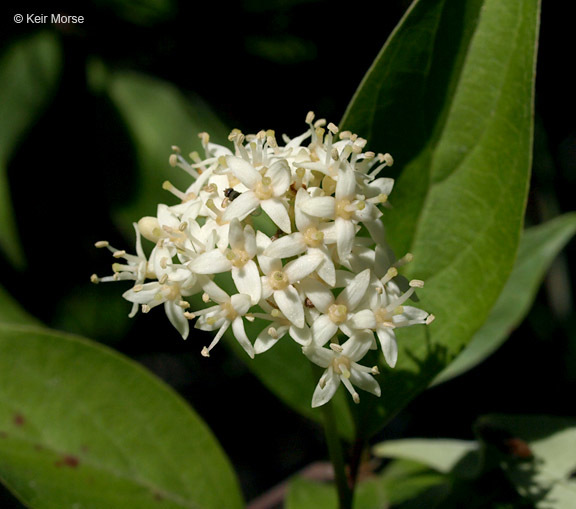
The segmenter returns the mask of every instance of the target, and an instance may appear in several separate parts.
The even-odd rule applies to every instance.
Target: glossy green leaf
[[[225,144],[229,131],[219,121],[202,100],[192,94],[186,95],[168,83],[145,75],[125,72],[111,74],[107,79],[106,86],[111,98],[118,108],[132,135],[138,162],[138,181],[134,182],[135,196],[132,202],[118,213],[119,222],[129,235],[132,235],[132,223],[144,216],[156,214],[157,203],[174,203],[178,200],[161,186],[167,179],[180,189],[185,190],[191,183],[191,177],[180,169],[171,167],[168,162],[172,145],[179,146],[184,155],[194,151],[204,154],[198,135],[204,131],[209,133],[213,142]]]
[[[8,185],[7,166],[11,157],[21,142],[23,136],[36,120],[55,92],[61,67],[61,57],[58,42],[55,36],[47,32],[41,32],[14,43],[6,49],[0,59],[0,132],[0,232],[0,247],[12,264],[22,266],[24,262],[12,207],[12,202]]]
[[[13,325],[0,325],[0,478],[28,507],[58,509],[68,507],[124,509],[143,508],[243,508],[238,485],[227,459],[207,427],[189,406],[169,388],[136,364],[102,346],[80,338],[38,328]]]
[[[478,452],[479,448],[477,442],[451,439],[401,439],[382,442],[373,447],[373,452],[376,457],[412,460],[423,464],[441,473],[446,473],[456,472],[470,478],[477,472],[480,465]]]
[[[407,504],[400,507],[412,508],[424,507],[431,508],[438,507],[438,503],[444,498],[449,481],[446,475],[434,471],[420,463],[407,460],[397,459],[388,464],[377,478],[386,494],[386,498],[391,505]]]
[[[480,423],[485,435],[489,429],[492,436],[504,436],[525,442],[529,449],[530,457],[522,457],[506,454],[501,460],[502,467],[521,495],[533,502],[536,508],[569,509],[573,507],[576,494],[576,481],[572,478],[576,468],[576,420],[549,416],[537,416],[493,415],[481,418]]]
[[[290,484],[284,505],[285,509],[304,509],[313,507],[316,509],[335,509],[338,505],[338,499],[336,489],[333,484],[319,482],[301,478],[296,478]]]
[[[368,476],[356,485],[353,504],[353,509],[382,509],[404,503],[413,504],[406,507],[437,507],[437,502],[443,499],[448,481],[446,476],[433,471],[419,463],[402,460],[398,460],[391,463],[379,474]],[[333,509],[337,507],[338,499],[335,486],[331,483],[296,477],[290,482],[286,497],[285,504],[285,509]]]
[[[495,351],[506,339],[511,331],[524,319],[530,308],[546,272],[558,254],[576,232],[576,214],[572,213],[554,219],[544,224],[526,230],[521,241],[517,260],[511,275],[486,322],[456,359],[434,380],[434,384],[441,383],[461,374],[480,363]]]
[[[284,505],[285,509],[333,509],[338,507],[338,498],[335,486],[331,483],[324,482],[320,482],[300,477],[297,477],[290,482]],[[386,494],[382,484],[379,479],[374,478],[359,483],[355,489],[354,500],[352,505],[353,509],[381,509],[387,506]]]
[[[360,405],[360,428],[368,435],[378,429],[430,383],[467,343],[487,318],[512,269],[521,233],[531,161],[534,68],[539,9],[538,0],[519,2],[512,0],[422,0],[415,2],[378,57],[359,88],[344,117],[343,126],[368,138],[370,150],[391,152],[402,171],[390,199],[393,208],[383,215],[390,243],[398,256],[412,252],[415,260],[407,266],[406,276],[425,280],[426,286],[420,293],[420,306],[436,315],[436,321],[428,328],[421,326],[398,330],[399,360],[394,370],[382,366],[381,382],[383,393],[377,406]]]

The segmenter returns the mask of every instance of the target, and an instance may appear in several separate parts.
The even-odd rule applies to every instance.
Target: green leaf
[[[370,149],[391,152],[402,171],[391,197],[392,208],[384,216],[390,244],[399,256],[411,251],[415,260],[407,267],[406,276],[425,280],[426,286],[419,294],[421,307],[435,314],[437,320],[429,327],[411,327],[398,331],[399,359],[396,368],[391,370],[382,365],[382,397],[377,405],[359,405],[359,428],[368,436],[379,428],[428,385],[435,376],[462,350],[486,319],[512,269],[522,228],[531,161],[534,65],[540,1],[490,0],[421,0],[415,2],[370,69],[350,105],[342,122],[344,127],[368,138]]]
[[[447,476],[432,470],[420,463],[407,460],[394,460],[385,467],[378,478],[383,487],[387,499],[391,505],[406,504],[401,507],[438,507],[437,502],[443,498],[448,482]]]
[[[576,420],[549,416],[536,416],[492,415],[480,418],[479,423],[485,435],[490,430],[489,436],[499,436],[526,442],[532,455],[531,457],[518,457],[511,454],[504,455],[501,460],[502,467],[520,494],[533,502],[537,508],[569,509],[573,507],[576,494],[576,482],[572,477],[576,469]]]
[[[451,439],[402,439],[382,442],[373,447],[373,452],[375,456],[384,458],[405,459],[419,462],[441,473],[455,473],[467,477],[472,477],[478,472],[479,464],[478,446],[477,442]]]
[[[9,161],[28,129],[32,126],[55,92],[61,68],[61,57],[58,41],[52,33],[40,32],[34,35],[16,42],[5,50],[4,54],[0,57],[0,118],[0,232],[0,247],[13,265],[21,267],[24,262],[14,216],[8,183],[7,168]]]
[[[124,509],[141,508],[239,508],[243,506],[237,482],[225,456],[209,430],[193,410],[169,388],[136,364],[102,346],[76,337],[38,328],[12,325],[0,325],[0,478],[28,507],[58,509],[68,507]]]
[[[217,143],[225,143],[229,132],[201,100],[191,94],[185,95],[169,83],[142,74],[123,72],[118,72],[108,76],[105,86],[125,121],[132,135],[137,155],[139,173],[134,198],[131,203],[120,211],[117,216],[120,225],[131,235],[133,231],[131,225],[142,217],[156,214],[157,203],[174,203],[176,198],[162,188],[163,181],[168,180],[181,190],[185,190],[191,183],[191,177],[180,169],[171,167],[168,162],[172,145],[179,146],[185,155],[195,150],[203,155],[203,149],[197,134],[205,131],[210,133],[211,140]]]
[[[320,509],[333,509],[338,507],[338,499],[336,489],[333,484],[323,483],[302,478],[295,478],[290,484],[285,501],[284,509],[305,509],[309,508]]]
[[[472,340],[451,364],[436,377],[434,384],[442,383],[463,373],[483,361],[503,344],[512,330],[519,325],[529,311],[546,272],[558,254],[572,237],[576,231],[576,213],[570,213],[556,218],[544,224],[526,230],[520,244],[517,261],[506,285],[482,328],[475,334]]]
[[[290,482],[285,501],[284,509],[333,509],[338,507],[338,498],[335,486],[331,483],[315,481],[301,477],[296,477]],[[353,507],[355,509],[380,509],[387,506],[387,501],[385,492],[380,479],[373,478],[359,483],[355,489]]]

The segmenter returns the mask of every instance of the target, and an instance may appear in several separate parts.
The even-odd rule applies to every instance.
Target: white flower
[[[205,286],[205,291],[209,298],[218,304],[195,312],[192,314],[199,317],[194,327],[204,330],[209,331],[219,330],[209,346],[202,349],[202,355],[208,357],[211,350],[220,340],[228,328],[231,326],[235,337],[239,343],[252,359],[254,356],[254,349],[247,336],[244,327],[243,318],[247,313],[251,305],[251,299],[249,295],[237,294],[230,296],[223,290],[213,283]]]
[[[335,282],[335,266],[328,248],[327,244],[332,243],[327,237],[327,232],[335,234],[334,230],[329,230],[326,223],[322,224],[315,218],[313,219],[309,216],[300,210],[300,206],[305,200],[310,198],[307,192],[301,187],[297,193],[295,201],[295,220],[298,231],[286,236],[283,236],[276,240],[264,250],[264,255],[275,258],[288,258],[299,255],[304,253],[321,257],[322,260],[317,270],[318,275],[330,286],[334,286]]]
[[[189,333],[189,326],[188,321],[185,315],[185,311],[189,305],[182,297],[197,292],[198,284],[197,278],[187,268],[178,268],[164,273],[160,280],[153,282],[137,285],[123,294],[124,298],[129,301],[142,306],[142,311],[146,313],[156,306],[163,304],[167,316],[169,320],[182,336],[185,340]]]
[[[266,301],[262,301],[260,306],[268,312],[264,313],[253,313],[252,316],[257,319],[262,319],[270,322],[262,329],[257,337],[254,346],[255,353],[259,354],[268,350],[289,332],[291,338],[298,343],[303,346],[311,343],[312,339],[310,328],[305,324],[300,328],[296,327],[293,323],[284,316],[280,310],[272,307]]]
[[[303,300],[294,285],[301,281],[315,271],[322,261],[321,257],[317,255],[304,255],[282,266],[280,258],[268,257],[262,254],[258,256],[260,268],[264,275],[262,279],[262,298],[267,299],[272,295],[275,303],[286,318],[298,328],[302,328],[305,322],[304,305]],[[264,251],[271,243],[270,239],[258,231],[257,239],[259,251]]]
[[[312,302],[316,309],[322,313],[312,324],[312,331],[314,342],[317,346],[322,346],[334,338],[339,330],[350,337],[363,330],[370,329],[375,325],[373,313],[367,309],[357,309],[365,294],[370,281],[370,269],[366,269],[354,277],[336,298],[330,289],[318,281],[310,279],[302,283],[302,288],[308,299]]]
[[[403,327],[419,324],[429,324],[434,320],[434,316],[416,307],[402,305],[413,295],[416,288],[423,288],[423,282],[419,280],[413,280],[409,282],[410,287],[404,294],[397,285],[392,281],[387,282],[372,308],[374,314],[375,324],[374,328],[380,343],[386,362],[390,367],[394,367],[397,361],[398,350],[394,328]]]
[[[227,206],[222,219],[227,222],[235,218],[243,220],[260,206],[283,232],[290,233],[291,229],[290,220],[284,199],[284,195],[289,187],[291,180],[290,170],[286,161],[282,160],[277,161],[268,168],[263,168],[262,173],[256,170],[250,163],[239,157],[229,156],[226,161],[229,168],[248,190],[243,192]]]
[[[185,339],[189,334],[189,321],[198,318],[194,327],[216,333],[209,346],[200,351],[206,358],[227,331],[231,332],[250,357],[266,352],[287,335],[302,346],[305,357],[326,369],[314,391],[313,407],[328,402],[342,382],[357,403],[359,399],[354,386],[380,396],[380,388],[373,376],[378,370],[358,363],[368,350],[380,344],[387,363],[394,367],[398,354],[394,330],[398,327],[431,323],[433,315],[404,303],[423,282],[405,280],[396,269],[413,258],[409,253],[398,261],[386,242],[382,208],[386,206],[395,181],[379,174],[394,162],[390,155],[364,151],[367,141],[309,113],[306,118],[309,130],[293,139],[283,136],[284,145],[279,144],[272,130],[246,135],[235,129],[228,135],[233,149],[211,143],[206,133],[199,134],[206,154],[204,160],[194,151],[186,161],[176,146],[169,162],[189,174],[191,182],[181,190],[167,181],[162,186],[180,201],[174,205],[158,204],[155,216],[142,217],[136,225],[136,255],[130,255],[99,241],[97,247],[107,247],[119,261],[113,265],[114,275],[102,278],[92,276],[93,281],[133,280],[133,286],[122,295],[133,304],[130,316],[162,305],[170,321]],[[248,338],[243,319],[263,324],[256,338]],[[277,231],[271,239],[263,230],[270,231],[265,217],[255,218],[263,210]],[[191,312],[189,298],[202,292],[202,302]],[[148,257],[142,249],[141,237],[154,244]],[[343,346],[338,346],[338,335],[348,336]]]
[[[113,247],[106,241],[100,241],[96,243],[96,247],[101,248],[107,248],[113,255],[115,259],[124,259],[127,263],[123,264],[118,262],[113,264],[112,268],[115,273],[111,276],[99,277],[95,274],[91,276],[91,281],[95,283],[116,281],[123,280],[135,280],[135,286],[139,286],[143,283],[148,275],[148,263],[141,244],[141,235],[137,224],[133,223],[136,235],[136,255],[129,254],[122,250],[119,250]],[[134,316],[138,308],[138,304],[134,303],[129,316]]]
[[[325,196],[312,198],[303,202],[301,208],[307,214],[317,217],[334,219],[336,227],[337,246],[338,254],[341,263],[347,266],[347,261],[354,244],[355,236],[357,232],[357,224],[361,221],[371,222],[378,214],[377,208],[364,200],[357,197],[357,186],[354,171],[349,166],[343,169],[339,168],[338,179],[335,190],[335,196]]]
[[[223,252],[219,249],[213,249],[197,256],[189,265],[191,270],[200,274],[216,274],[224,272],[231,272],[233,280],[239,293],[250,295],[253,304],[257,304],[260,300],[262,292],[261,287],[260,274],[257,266],[253,259],[256,255],[257,250],[256,243],[256,235],[253,228],[247,224],[243,229],[240,222],[235,217],[230,224],[228,236],[230,247]]]
[[[373,340],[365,334],[348,339],[342,346],[332,343],[330,345],[330,349],[319,347],[313,344],[303,347],[303,352],[310,361],[326,369],[318,382],[312,398],[312,407],[318,407],[323,405],[331,399],[342,382],[351,395],[355,403],[359,403],[360,398],[353,386],[356,386],[379,397],[381,393],[380,387],[372,375],[378,374],[377,366],[370,368],[356,363],[367,353]]]

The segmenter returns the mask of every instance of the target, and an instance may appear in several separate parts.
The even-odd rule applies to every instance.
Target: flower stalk
[[[324,426],[324,430],[327,448],[334,472],[334,478],[338,496],[339,505],[339,509],[351,509],[353,500],[353,492],[346,468],[346,463],[342,446],[342,443],[338,434],[336,418],[332,401],[322,406]]]

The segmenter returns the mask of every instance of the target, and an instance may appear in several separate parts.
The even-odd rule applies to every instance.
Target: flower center
[[[341,324],[346,320],[347,316],[347,307],[344,305],[332,304],[329,308],[328,312],[329,318],[336,324]]]
[[[244,266],[251,258],[249,254],[245,250],[237,249],[233,249],[228,251],[226,255],[227,259],[231,262],[234,267],[240,268]]]
[[[350,371],[351,363],[350,359],[346,356],[339,356],[332,361],[332,366],[335,373],[339,375],[343,375],[344,377],[349,378],[350,376]]]
[[[324,238],[324,233],[319,231],[314,227],[310,227],[305,230],[304,235],[304,242],[310,247],[316,248],[321,246],[323,242]]]
[[[232,305],[230,300],[221,305],[222,311],[224,315],[227,320],[232,321],[239,315]]]
[[[350,201],[345,199],[340,199],[336,204],[336,216],[348,220],[353,216],[354,210],[352,206]]]
[[[283,271],[274,271],[269,278],[269,283],[273,290],[283,290],[289,285],[289,281],[287,277]]]
[[[256,185],[254,192],[259,200],[266,200],[272,198],[273,194],[273,190],[271,186],[271,181],[270,177],[264,176]]]
[[[162,296],[167,300],[172,301],[180,298],[180,288],[178,284],[173,282],[162,284],[161,292],[155,295],[160,301]]]
[[[388,327],[394,327],[394,324],[392,320],[393,316],[397,314],[402,314],[403,310],[402,306],[398,306],[391,312],[384,307],[377,309],[374,313],[375,318],[378,323],[383,326]]]

